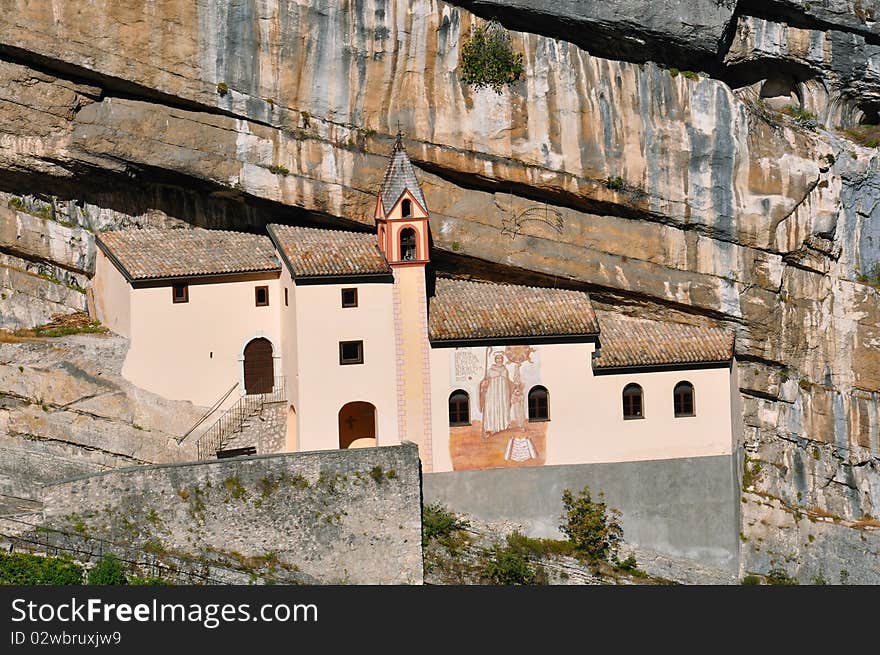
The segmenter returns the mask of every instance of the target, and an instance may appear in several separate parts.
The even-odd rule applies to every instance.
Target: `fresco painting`
[[[454,470],[478,469],[482,468],[543,465],[545,461],[548,422],[528,422],[527,391],[540,383],[540,363],[538,350],[528,345],[507,345],[456,349],[450,352],[451,362],[450,391],[465,390],[470,400],[470,425],[450,426],[449,448]]]

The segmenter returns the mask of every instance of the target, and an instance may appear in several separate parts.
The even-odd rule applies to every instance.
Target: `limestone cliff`
[[[160,224],[259,229],[268,221],[369,225],[374,195],[399,121],[428,201],[437,265],[464,274],[586,288],[603,307],[675,320],[726,324],[735,328],[747,473],[743,504],[743,572],[783,568],[804,580],[879,582],[880,454],[880,307],[875,266],[880,259],[880,157],[846,138],[843,129],[879,121],[877,6],[867,0],[700,1],[643,3],[399,0],[229,0],[36,3],[14,0],[0,18],[0,269],[2,326],[34,324],[52,313],[82,309],[93,253],[91,232],[115,225]],[[459,80],[459,43],[487,17],[510,28],[513,46],[524,55],[525,78],[500,93],[470,88]]]

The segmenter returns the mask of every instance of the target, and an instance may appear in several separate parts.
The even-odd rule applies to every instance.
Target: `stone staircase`
[[[247,394],[243,396],[211,425],[197,441],[197,454],[199,460],[261,453],[276,452],[283,450],[286,427],[286,393],[284,377],[276,377],[269,392],[257,394]]]

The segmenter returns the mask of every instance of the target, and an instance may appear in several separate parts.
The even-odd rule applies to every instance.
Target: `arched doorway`
[[[274,371],[273,350],[271,342],[264,338],[256,338],[249,342],[244,349],[244,382],[246,394],[272,393],[274,380]]]
[[[339,410],[339,445],[340,449],[376,446],[376,408],[369,402],[356,401],[348,403]]]

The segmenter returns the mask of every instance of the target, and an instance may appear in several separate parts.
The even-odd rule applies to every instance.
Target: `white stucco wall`
[[[92,280],[92,287],[96,313],[99,321],[113,332],[125,337],[130,337],[131,329],[131,288],[120,271],[112,263],[100,248],[96,248],[95,274]]]
[[[584,403],[589,409],[589,431],[583,444],[564,445],[556,455],[554,463],[574,463],[588,451],[592,455],[583,462],[607,462],[678,458],[730,454],[733,447],[730,368],[721,368],[594,376],[595,394]],[[687,381],[694,385],[695,415],[691,417],[674,417],[673,389],[679,381]],[[643,419],[623,420],[622,390],[630,382],[643,387]]]
[[[236,382],[240,383],[239,391],[243,390],[243,349],[250,340],[263,336],[273,343],[276,375],[281,375],[281,309],[283,297],[278,278],[270,279],[189,285],[189,303],[172,303],[172,288],[168,286],[135,289],[131,290],[131,345],[122,370],[124,376],[140,387],[171,399],[189,400],[198,405],[210,406]],[[266,307],[255,307],[255,290],[256,286],[268,286],[270,305]]]
[[[655,372],[594,376],[590,363],[594,344],[553,344],[535,346],[534,365],[523,365],[521,371],[526,395],[532,386],[539,383],[548,389],[550,419],[546,426],[546,443],[543,460],[546,465],[633,461],[729,454],[732,450],[735,421],[731,412],[731,373],[729,368]],[[448,397],[456,388],[467,391],[471,399],[471,421],[479,420],[479,383],[485,373],[485,347],[469,349],[480,364],[471,381],[453,375],[455,348],[433,348],[431,353],[433,449],[434,471],[454,470],[450,449],[450,429],[448,419]],[[695,388],[696,416],[674,418],[673,388],[682,379],[691,382]],[[621,395],[624,387],[631,382],[641,385],[644,392],[644,419],[624,420]],[[508,432],[490,439],[509,439]]]
[[[369,402],[377,408],[377,446],[399,444],[397,416],[396,362],[393,316],[393,285],[389,283],[296,285],[295,289],[296,303],[296,332],[299,384],[297,411],[299,451],[334,449],[339,447],[338,420],[339,410],[347,403],[357,401]],[[339,365],[339,341],[363,340],[364,364]],[[341,288],[358,288],[358,307],[341,308]]]

